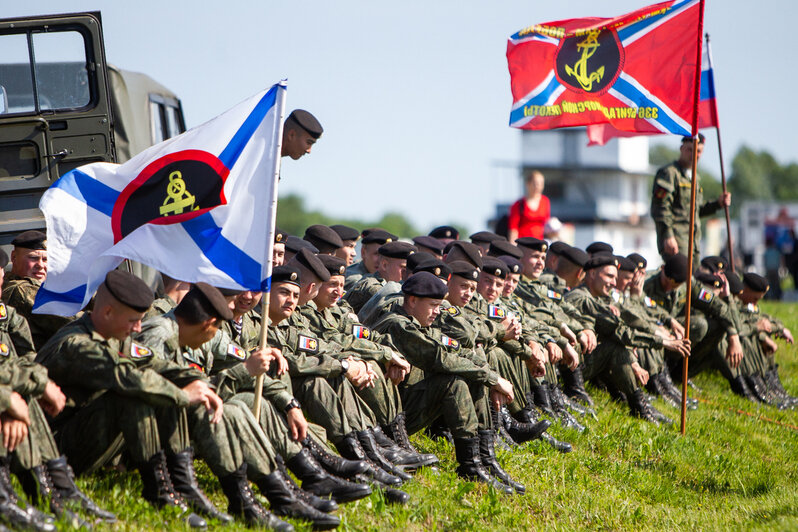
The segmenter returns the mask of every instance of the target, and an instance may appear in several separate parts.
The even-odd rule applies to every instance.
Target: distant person
[[[518,237],[533,237],[539,239],[544,239],[544,227],[550,216],[550,200],[543,193],[545,182],[543,174],[538,171],[533,171],[525,178],[526,195],[511,206],[509,214],[507,239],[513,244]]]
[[[765,299],[776,300],[780,300],[782,296],[780,277],[780,271],[782,264],[782,254],[776,243],[773,239],[767,239],[766,244],[766,249],[764,253],[764,262],[767,281],[771,288],[765,296]]]
[[[691,187],[692,181],[693,142],[692,137],[686,136],[682,139],[679,159],[659,169],[654,180],[651,207],[651,215],[655,223],[658,250],[665,261],[670,256],[680,253],[688,255]],[[695,230],[694,228],[694,256],[693,263],[697,264],[700,259],[699,245],[701,238],[699,217],[711,215],[725,206],[730,206],[731,194],[726,191],[716,201],[703,202],[703,191],[697,175]],[[700,133],[697,148],[697,160],[701,156],[706,138]]]

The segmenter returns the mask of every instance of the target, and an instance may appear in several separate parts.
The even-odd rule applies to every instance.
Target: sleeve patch
[[[198,363],[194,362],[189,362],[188,365],[189,367],[204,373],[204,370]]]
[[[0,321],[5,320],[7,319],[8,315],[7,309],[5,304],[0,302]]]
[[[746,307],[747,311],[751,313],[758,313],[759,310],[757,305],[753,303],[748,303]]]
[[[657,187],[654,194],[656,199],[660,200],[666,197],[668,193],[668,190],[662,187]]]
[[[710,291],[704,288],[702,288],[698,296],[701,301],[710,302],[714,299],[714,294]]]
[[[644,299],[644,303],[646,307],[652,308],[657,306],[657,302],[651,298],[647,296]]]
[[[441,310],[444,310],[442,311],[446,312],[453,317],[460,315],[460,311],[458,307],[457,307],[453,305]]]
[[[4,343],[0,343],[0,355],[6,358],[9,354],[9,347],[8,345]]]
[[[459,342],[455,339],[449,337],[445,335],[441,335],[441,342],[444,346],[453,348],[454,349],[459,349]]]
[[[362,325],[353,325],[352,332],[353,336],[356,338],[369,339],[371,336],[371,332],[369,328]]]
[[[554,290],[549,289],[547,292],[547,297],[553,300],[561,300],[562,298],[562,294]]]
[[[298,344],[298,349],[302,351],[316,353],[319,347],[317,339],[302,335],[300,334]]]
[[[504,319],[506,315],[505,310],[499,306],[492,304],[488,306],[488,317],[498,319]]]
[[[149,357],[153,355],[152,351],[145,347],[135,343],[131,343],[131,358],[136,359],[140,359]]]
[[[242,361],[246,360],[246,354],[245,350],[233,343],[229,343],[227,351],[227,355],[235,359]]]

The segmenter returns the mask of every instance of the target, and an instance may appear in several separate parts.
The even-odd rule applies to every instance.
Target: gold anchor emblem
[[[591,91],[593,83],[601,81],[604,74],[604,66],[602,66],[595,71],[589,74],[587,72],[587,61],[596,51],[600,45],[597,40],[601,30],[593,30],[588,33],[586,38],[577,44],[577,50],[581,51],[581,57],[573,66],[565,65],[566,73],[574,77],[583,89],[587,91]]]
[[[195,196],[186,191],[186,185],[183,179],[180,171],[174,171],[169,176],[169,184],[167,187],[167,196],[159,210],[162,216],[168,216],[171,214],[181,214],[186,210],[194,211],[199,210],[199,206],[194,206],[195,200]]]

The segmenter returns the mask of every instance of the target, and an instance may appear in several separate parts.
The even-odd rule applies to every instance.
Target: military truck
[[[106,63],[100,12],[87,12],[0,20],[0,245],[7,246],[16,234],[28,229],[44,229],[44,218],[37,206],[44,191],[63,174],[82,165],[99,161],[123,163],[147,147],[183,132],[185,125],[181,103],[174,93],[145,74],[124,71]]]

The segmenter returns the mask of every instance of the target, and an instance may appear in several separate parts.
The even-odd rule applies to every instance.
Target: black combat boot
[[[542,416],[535,406],[533,393],[527,393],[525,396],[526,404],[524,408],[512,415],[519,421],[527,423],[537,423]]]
[[[651,375],[645,387],[653,396],[661,397],[663,401],[675,408],[680,408],[680,400],[678,400],[672,395],[663,382],[660,377],[665,372],[663,372],[653,375]]]
[[[47,461],[46,465],[55,489],[59,492],[60,499],[65,502],[73,501],[77,502],[84,511],[108,523],[113,523],[117,521],[116,515],[101,508],[91,499],[76,486],[73,470],[69,465],[65,456],[61,456],[55,459]]]
[[[218,510],[202,491],[197,482],[193,464],[193,448],[189,447],[183,451],[175,454],[168,454],[166,458],[169,474],[175,489],[196,513],[206,518],[213,518],[224,524],[233,522],[232,516]]]
[[[273,473],[256,479],[255,482],[263,495],[268,499],[272,512],[281,517],[288,517],[310,522],[315,530],[326,530],[335,528],[340,524],[340,520],[335,516],[324,513],[298,499],[279,471],[275,469]]]
[[[627,395],[629,407],[632,415],[659,426],[659,423],[652,411],[643,391],[641,388],[636,388],[632,394]]]
[[[503,421],[501,412],[491,405],[491,414],[492,424],[497,433],[497,437],[494,443],[504,450],[510,451],[512,447],[519,445],[518,444],[507,431],[504,421]],[[502,406],[503,409],[507,407]]]
[[[514,419],[504,405],[501,411],[502,421],[507,431],[514,441],[518,443],[522,443],[539,438],[552,424],[549,420],[544,419],[534,424],[522,423]]]
[[[580,423],[576,419],[568,410],[565,400],[564,394],[556,383],[550,383],[548,386],[550,403],[558,418],[560,419],[562,426],[576,430],[581,433],[585,431],[585,427]]]
[[[546,380],[539,384],[533,380],[531,385],[534,403],[544,414],[556,419],[556,415],[552,407],[549,395],[549,389]]]
[[[356,431],[355,433],[367,457],[374,463],[390,474],[399,478],[403,481],[412,480],[412,476],[404,471],[385,457],[381,448],[377,443],[372,429],[366,429],[362,431]]]
[[[757,402],[757,400],[751,392],[747,384],[745,378],[741,375],[739,375],[733,379],[729,380],[729,382],[731,389],[735,394],[744,398],[752,402]]]
[[[666,390],[668,394],[676,400],[680,409],[682,400],[682,391],[675,384],[672,379],[669,371],[665,369],[657,375],[657,376],[662,384],[662,388]],[[697,400],[688,396],[686,400],[687,410],[696,410],[698,402]]]
[[[548,444],[553,448],[558,451],[562,453],[570,453],[573,449],[571,444],[567,442],[561,441],[557,439],[553,436],[547,432],[542,432],[540,439]]]
[[[571,370],[565,366],[559,366],[559,373],[563,380],[563,392],[569,397],[593,409],[594,405],[593,399],[586,390],[581,363],[575,370]]]
[[[386,501],[390,504],[398,504],[403,505],[408,503],[410,499],[410,495],[403,491],[389,486],[363,474],[359,474],[353,479],[356,481],[370,486],[372,490],[377,490],[381,491]]]
[[[494,446],[495,434],[493,430],[478,430],[479,440],[480,459],[484,467],[489,474],[504,484],[514,489],[517,493],[521,494],[525,493],[525,486],[511,478],[509,474],[501,467],[496,458]]]
[[[458,476],[471,480],[491,485],[498,491],[507,494],[512,494],[514,490],[510,487],[490,475],[483,466],[480,458],[479,437],[474,437],[470,438],[455,438],[455,448],[456,458],[459,464],[456,470]]]
[[[401,411],[392,422],[383,427],[386,434],[403,449],[409,452],[413,453],[419,457],[422,466],[429,466],[439,463],[438,457],[431,453],[423,453],[418,451],[410,442],[405,423],[405,413]]]
[[[309,450],[314,459],[331,474],[345,478],[351,478],[358,474],[366,472],[369,468],[368,464],[361,460],[349,460],[329,452],[326,448],[318,443],[309,436],[301,443],[305,448]]]
[[[142,482],[142,497],[157,508],[168,506],[177,507],[182,511],[186,522],[191,528],[207,528],[207,522],[200,516],[190,512],[188,505],[175,490],[169,474],[164,452],[160,450],[144,464],[139,464],[138,468]]]
[[[336,443],[336,447],[341,455],[351,460],[358,460],[366,462],[369,467],[362,475],[366,477],[371,478],[383,484],[390,486],[397,486],[402,484],[403,480],[397,476],[392,475],[370,459],[358,439],[356,432],[353,431],[345,436],[342,440]]]
[[[451,432],[442,417],[437,417],[425,430],[427,436],[433,440],[444,439],[453,445],[454,439]]]
[[[278,471],[282,476],[283,479],[293,492],[295,497],[318,510],[327,513],[331,513],[339,508],[338,504],[331,498],[323,498],[300,488],[288,473],[283,458],[279,455],[274,458],[278,466]]]
[[[220,484],[228,500],[228,513],[241,518],[250,526],[267,528],[281,532],[293,532],[294,528],[290,523],[284,522],[268,511],[259,503],[252,492],[246,477],[246,463],[242,463],[238,470],[230,474],[219,478]]]
[[[749,375],[743,376],[750,391],[757,401],[767,404],[769,399],[767,395],[766,386],[757,379],[757,375]]]
[[[288,469],[293,472],[302,483],[302,489],[321,497],[332,497],[336,502],[341,503],[357,500],[370,495],[371,490],[367,485],[351,482],[334,476],[326,472],[313,458],[307,449],[304,449],[285,463]]]
[[[19,498],[10,481],[9,461],[8,457],[1,457],[0,462],[0,519],[15,529],[24,529],[42,532],[52,532],[56,531],[55,521],[53,517],[43,513],[31,506],[24,509],[19,506]]]
[[[37,502],[42,500],[48,503],[50,511],[57,517],[66,521],[76,528],[85,528],[89,529],[93,527],[78,515],[66,507],[64,499],[62,500],[60,492],[55,489],[46,464],[42,464],[31,468],[28,475],[22,475],[20,479],[24,490],[32,502]]]
[[[417,453],[414,453],[403,448],[396,442],[387,436],[380,426],[376,426],[371,429],[375,440],[385,458],[392,463],[398,466],[402,466],[412,470],[428,465],[427,461]]]
[[[793,409],[798,402],[798,399],[790,395],[783,386],[778,373],[778,363],[768,370],[766,376],[766,381],[768,388],[778,400],[780,409]]]

